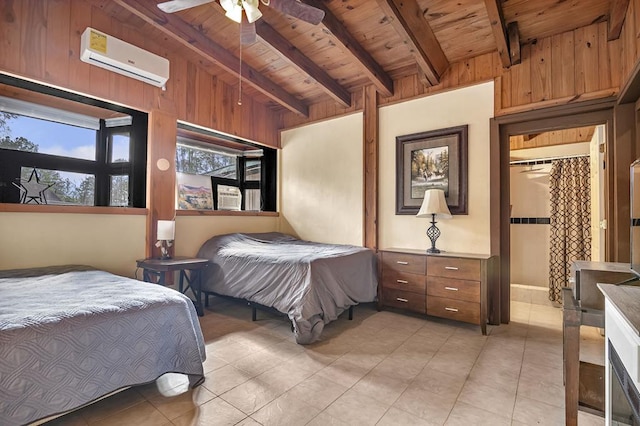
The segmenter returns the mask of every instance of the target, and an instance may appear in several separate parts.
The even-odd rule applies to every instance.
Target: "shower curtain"
[[[571,263],[575,260],[590,260],[591,254],[591,208],[590,171],[589,156],[553,160],[551,168],[550,177],[551,211],[550,222],[550,264],[549,287],[549,300],[556,302],[561,302],[561,288],[567,286],[570,273]]]

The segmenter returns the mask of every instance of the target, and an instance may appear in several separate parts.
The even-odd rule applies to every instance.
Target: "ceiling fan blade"
[[[323,10],[319,9],[296,0],[270,0],[268,5],[281,12],[291,16],[305,21],[315,25],[319,24],[323,19],[325,14]]]
[[[242,45],[250,45],[256,42],[257,39],[256,32],[255,22],[249,23],[244,19],[241,24],[240,40]]]
[[[157,4],[157,7],[166,13],[172,13],[190,8],[211,2],[215,0],[172,0]]]

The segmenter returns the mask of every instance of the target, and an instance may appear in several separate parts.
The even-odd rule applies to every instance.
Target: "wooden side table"
[[[204,315],[202,304],[201,289],[201,270],[207,266],[209,262],[208,259],[178,256],[168,259],[149,258],[137,260],[137,266],[143,269],[143,281],[165,285],[166,281],[166,274],[169,272],[180,271],[179,284],[179,291],[184,294],[190,289],[195,298],[194,304],[199,317]],[[189,274],[185,273],[189,270]],[[186,280],[186,288],[184,285]]]

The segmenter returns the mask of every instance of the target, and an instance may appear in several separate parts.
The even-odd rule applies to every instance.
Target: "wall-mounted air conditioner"
[[[89,27],[88,26],[81,36],[81,60],[87,63],[98,66],[123,75],[140,80],[158,87],[164,87],[169,77],[169,63],[167,59]]]

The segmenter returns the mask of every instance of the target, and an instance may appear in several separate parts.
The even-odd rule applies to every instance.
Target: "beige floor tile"
[[[334,382],[346,387],[350,387],[354,385],[371,370],[370,369],[357,363],[346,360],[339,359],[315,373]]]
[[[436,424],[444,424],[455,403],[457,395],[432,393],[418,386],[410,385],[392,406],[396,408]]]
[[[250,417],[247,417],[242,421],[236,424],[235,426],[261,426],[260,423],[259,423]]]
[[[270,402],[274,400],[284,392],[283,390],[274,388],[271,384],[263,382],[256,378],[254,378],[219,396],[227,402],[248,415],[252,414]]]
[[[517,391],[520,375],[520,369],[515,370],[510,366],[499,361],[495,361],[493,364],[489,363],[482,364],[478,363],[474,366],[469,375],[468,380],[477,383],[483,383],[490,387],[513,393]]]
[[[407,381],[416,377],[422,370],[433,358],[428,353],[425,357],[418,353],[394,352],[377,365],[374,369],[375,372],[381,374]]]
[[[454,399],[458,397],[461,390],[465,382],[465,378],[453,375],[433,369],[428,366],[411,382],[410,387],[422,389],[427,391]]]
[[[354,390],[349,390],[330,405],[325,411],[329,415],[350,425],[375,425],[385,413],[389,406],[382,403],[366,395],[360,393]]]
[[[246,415],[220,398],[216,398],[183,414],[172,421],[175,426],[218,426],[235,425],[247,417]]]
[[[341,420],[335,418],[323,411],[307,424],[307,426],[348,426],[349,424],[344,422]]]
[[[449,348],[445,350],[444,347],[430,359],[427,364],[428,367],[437,370],[447,373],[453,376],[463,377],[467,377],[477,359],[478,355],[474,352],[469,353],[464,350],[464,348],[458,348],[454,350]]]
[[[225,366],[228,365],[228,362],[216,356],[211,353],[207,353],[207,358],[203,364],[203,369],[205,374]]]
[[[249,376],[254,377],[267,371],[281,364],[281,358],[263,350],[242,358],[232,363],[233,366],[249,374]]]
[[[605,418],[589,413],[582,411],[578,411],[578,426],[605,426]]]
[[[131,425],[142,426],[160,426],[171,425],[171,422],[159,411],[148,402],[144,401],[131,407],[113,414],[100,420],[93,422],[88,422],[93,426],[127,426]]]
[[[400,425],[407,426],[430,426],[438,423],[434,423],[393,407],[391,407],[384,415],[376,425],[379,426],[396,426]]]
[[[564,386],[555,384],[555,380],[551,382],[539,378],[523,377],[519,380],[518,389],[518,396],[524,397],[549,404],[560,408],[564,408],[564,399],[565,397]]]
[[[348,390],[348,387],[336,383],[326,378],[319,375],[313,375],[286,392],[299,399],[307,401],[311,405],[322,411]]]
[[[565,414],[564,409],[548,404],[527,398],[519,396],[517,396],[513,416],[513,420],[527,425],[564,425]]]
[[[467,381],[463,387],[458,399],[459,402],[464,402],[477,408],[489,411],[499,416],[508,418],[512,418],[516,393],[512,391],[491,387],[481,382]]]
[[[229,363],[233,363],[240,359],[255,353],[257,350],[256,346],[243,343],[229,338],[219,344],[215,345],[213,349],[213,355]]]
[[[205,374],[205,381],[202,386],[206,387],[210,391],[217,395],[220,395],[247,381],[251,378],[250,374],[236,368],[231,365],[226,366]]]
[[[293,426],[298,425],[305,425],[321,412],[320,410],[312,406],[290,394],[284,394],[268,404],[250,416],[256,421],[265,426],[270,426],[289,425]]]
[[[318,353],[311,350],[307,350],[297,354],[286,360],[287,363],[295,367],[307,370],[314,373],[324,368],[336,360],[336,357]]]
[[[503,417],[489,411],[484,410],[462,402],[457,402],[453,408],[445,424],[447,426],[466,426],[470,425],[479,426],[510,426],[511,422],[511,417]]]
[[[217,396],[202,386],[199,386],[180,395],[171,397],[166,397],[159,395],[150,399],[149,402],[168,419],[172,420],[215,398]]]
[[[269,384],[272,388],[277,389],[281,394],[292,388],[313,375],[312,371],[289,364],[285,364],[267,371],[256,377],[257,379]]]
[[[368,396],[385,404],[389,405],[393,404],[409,385],[409,381],[401,378],[395,378],[375,371],[371,371],[355,384],[352,388],[362,394]]]

